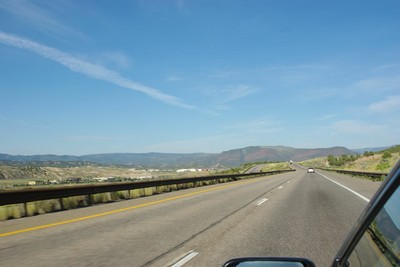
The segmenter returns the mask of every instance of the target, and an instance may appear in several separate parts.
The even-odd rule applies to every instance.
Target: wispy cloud
[[[330,67],[326,65],[310,64],[305,64],[301,65],[280,65],[263,67],[259,68],[239,69],[230,69],[218,70],[210,72],[205,73],[201,74],[206,77],[213,78],[227,78],[242,75],[272,75],[276,76],[277,74],[285,76],[289,74],[295,75],[301,75],[299,74],[307,75],[311,75],[311,74],[315,75],[316,72],[320,73],[321,71],[325,71],[330,69]]]
[[[0,2],[0,8],[13,15],[30,25],[40,30],[54,34],[62,34],[69,35],[78,36],[82,37],[83,35],[77,31],[71,28],[66,26],[58,21],[57,15],[52,12],[49,8],[44,8],[37,4],[38,3],[33,1],[17,0],[7,0]],[[51,5],[47,6],[50,7]]]
[[[391,77],[379,77],[360,80],[354,83],[352,87],[354,92],[355,90],[357,93],[364,92],[374,92],[381,93],[385,91],[396,91],[400,90],[400,76],[393,76]]]
[[[202,137],[190,139],[184,139],[174,140],[166,142],[148,145],[143,148],[144,151],[149,152],[189,153],[201,152],[202,153],[218,153],[227,148],[237,141],[238,136],[235,132],[231,134],[225,134],[209,136]],[[205,149],[212,147],[212,150],[205,151]],[[221,142],[222,139],[225,142]]]
[[[144,146],[144,151],[171,152],[180,152],[184,153],[195,152],[219,152],[235,148],[240,144],[240,146],[249,146],[263,144],[266,140],[270,140],[267,142],[275,142],[277,134],[283,132],[283,129],[278,122],[277,122],[270,117],[263,117],[253,120],[234,123],[223,127],[222,132],[212,135],[208,135],[190,139],[180,138],[177,140]],[[205,148],[212,148],[212,150],[205,150]]]
[[[175,0],[176,6],[181,10],[186,10],[188,7],[188,5],[186,1],[184,0]]]
[[[35,123],[28,122],[20,120],[13,119],[7,118],[0,114],[0,121],[11,123],[17,125],[26,127],[26,126],[31,128],[50,129],[51,127],[43,125],[42,125]]]
[[[25,38],[10,34],[0,31],[0,43],[10,46],[30,51],[59,63],[64,66],[70,69],[71,71],[83,74],[89,77],[109,82],[124,88],[140,92],[145,94],[153,98],[168,104],[184,108],[195,108],[194,106],[183,103],[181,100],[171,95],[165,94],[158,90],[141,84],[124,77],[117,72],[108,69],[100,65],[95,64],[82,60],[67,53],[58,50],[54,48],[43,45]]]
[[[227,103],[246,97],[256,92],[258,89],[254,87],[248,85],[242,84],[236,84],[238,85],[220,86],[212,86],[200,89],[205,95],[214,99],[219,103],[218,106],[220,106],[224,109],[228,109]]]
[[[130,65],[130,61],[128,57],[124,54],[121,52],[106,52],[101,54],[101,60],[104,61],[110,62],[120,68],[127,69]]]
[[[333,122],[328,126],[319,128],[319,132],[316,138],[320,138],[322,135],[328,142],[335,141],[331,145],[336,145],[340,144],[349,147],[383,146],[397,144],[399,143],[400,128],[398,119],[390,120],[385,120],[376,122],[367,120],[349,119],[351,120],[341,120]]]
[[[224,102],[228,102],[239,99],[243,98],[257,91],[256,89],[251,87],[247,85],[239,84],[239,85],[228,88],[225,91],[226,95],[226,99],[225,97]]]
[[[357,120],[340,120],[342,121],[338,121],[334,122],[331,126],[331,129],[335,132],[345,134],[352,134],[363,135],[367,134],[371,136],[371,135],[380,133],[383,131],[385,131],[386,125],[382,124],[373,124]]]
[[[315,121],[325,121],[329,120],[338,116],[338,114],[328,114],[326,115],[325,115],[321,117],[315,119]]]
[[[230,129],[234,129],[242,131],[249,133],[266,134],[281,132],[284,129],[276,121],[269,117],[263,117],[261,118],[256,119],[249,121],[239,122],[234,124],[230,126]]]
[[[183,79],[182,77],[174,75],[170,75],[172,76],[168,76],[166,79],[166,81],[173,82],[182,81]]]
[[[389,96],[385,98],[387,99],[369,105],[368,110],[378,113],[387,113],[396,111],[400,110],[400,96],[398,95],[396,96]]]
[[[388,76],[375,77],[364,79],[357,80],[353,81],[349,81],[347,85],[344,85],[340,87],[324,87],[324,86],[317,88],[312,87],[305,92],[304,98],[309,101],[321,100],[341,96],[339,97],[352,98],[367,95],[371,95],[375,96],[379,94],[380,95],[384,93],[396,92],[400,90],[400,76],[396,76],[386,75]]]
[[[133,137],[132,136],[128,137],[118,136],[114,136],[96,135],[74,135],[65,137],[68,141],[82,141],[89,142],[108,141],[125,141],[133,139]]]

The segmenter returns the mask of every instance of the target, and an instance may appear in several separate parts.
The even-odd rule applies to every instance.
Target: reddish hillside
[[[278,161],[290,161],[288,160],[300,161],[304,160],[318,157],[331,155],[338,156],[345,154],[347,155],[356,153],[344,147],[321,148],[311,149],[300,149],[289,147],[282,146],[268,147],[248,147],[240,149],[231,150],[223,152],[217,156],[216,162],[225,165],[236,166],[248,162]]]

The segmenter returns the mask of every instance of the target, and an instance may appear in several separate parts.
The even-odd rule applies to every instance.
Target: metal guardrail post
[[[65,210],[65,207],[63,202],[63,198],[62,198],[57,199],[59,200],[61,210]]]

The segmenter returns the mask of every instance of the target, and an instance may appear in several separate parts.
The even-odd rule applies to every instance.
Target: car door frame
[[[362,237],[366,231],[368,227],[373,221],[384,206],[388,200],[397,189],[400,183],[400,160],[389,174],[377,191],[374,196],[369,202],[366,208],[360,216],[352,230],[350,232],[343,244],[339,250],[332,264],[333,267],[344,267],[348,266],[347,260]]]

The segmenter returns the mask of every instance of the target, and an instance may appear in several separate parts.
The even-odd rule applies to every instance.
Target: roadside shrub
[[[143,195],[142,192],[144,190],[138,189],[133,189],[135,190],[130,190],[130,197],[133,198],[138,198],[142,196]]]
[[[60,202],[56,199],[52,200],[47,200],[31,202],[24,204],[19,204],[0,206],[0,221],[10,219],[15,219],[20,218],[26,216],[32,216],[52,212],[57,210],[61,210]]]
[[[110,192],[111,197],[111,201],[118,201],[122,199],[129,199],[129,196],[128,191],[116,191],[114,192]]]
[[[37,203],[35,202],[28,202],[26,205],[26,214],[27,216],[31,216],[39,214],[37,206]]]
[[[0,206],[0,220],[15,219],[21,218],[21,217],[25,216],[24,204],[12,204],[14,205],[10,205]]]
[[[369,156],[373,156],[374,154],[374,152],[370,151],[365,151],[363,155],[367,157]]]
[[[3,221],[8,219],[7,207],[5,206],[0,206],[0,221]]]
[[[67,197],[69,198],[64,198],[60,201],[62,201],[62,206],[63,204],[64,209],[68,210],[69,209],[73,209],[78,207],[78,202],[75,198],[71,197]]]
[[[144,196],[150,196],[154,194],[154,188],[152,187],[148,188],[144,188]]]
[[[37,201],[32,204],[34,204],[33,207],[34,214],[32,215],[39,214],[43,214],[51,212],[58,210],[61,210],[61,205],[59,201],[60,200],[54,199],[53,200],[49,200]],[[27,206],[28,208],[28,216],[30,215],[29,213],[29,209],[28,205],[30,204],[29,202]]]
[[[16,205],[11,205],[11,214],[12,218],[16,219],[25,216],[25,213],[24,204],[14,204]]]
[[[390,163],[386,160],[383,160],[377,165],[376,170],[381,171],[385,171],[391,168],[391,167]]]
[[[155,192],[156,194],[160,194],[164,192],[167,192],[167,187],[169,186],[158,186],[154,189],[156,189]]]
[[[93,204],[101,203],[105,203],[113,201],[112,200],[111,193],[107,192],[109,193],[102,193],[91,195],[91,200]]]
[[[382,159],[387,159],[392,157],[392,155],[389,151],[385,151],[382,156]]]
[[[118,191],[117,194],[119,199],[129,199],[129,196],[128,191]]]
[[[349,155],[343,155],[339,157],[335,157],[331,155],[330,154],[327,158],[328,163],[332,166],[336,166],[339,167],[344,165],[347,163],[353,162],[360,157],[358,156],[353,155],[347,156]]]

